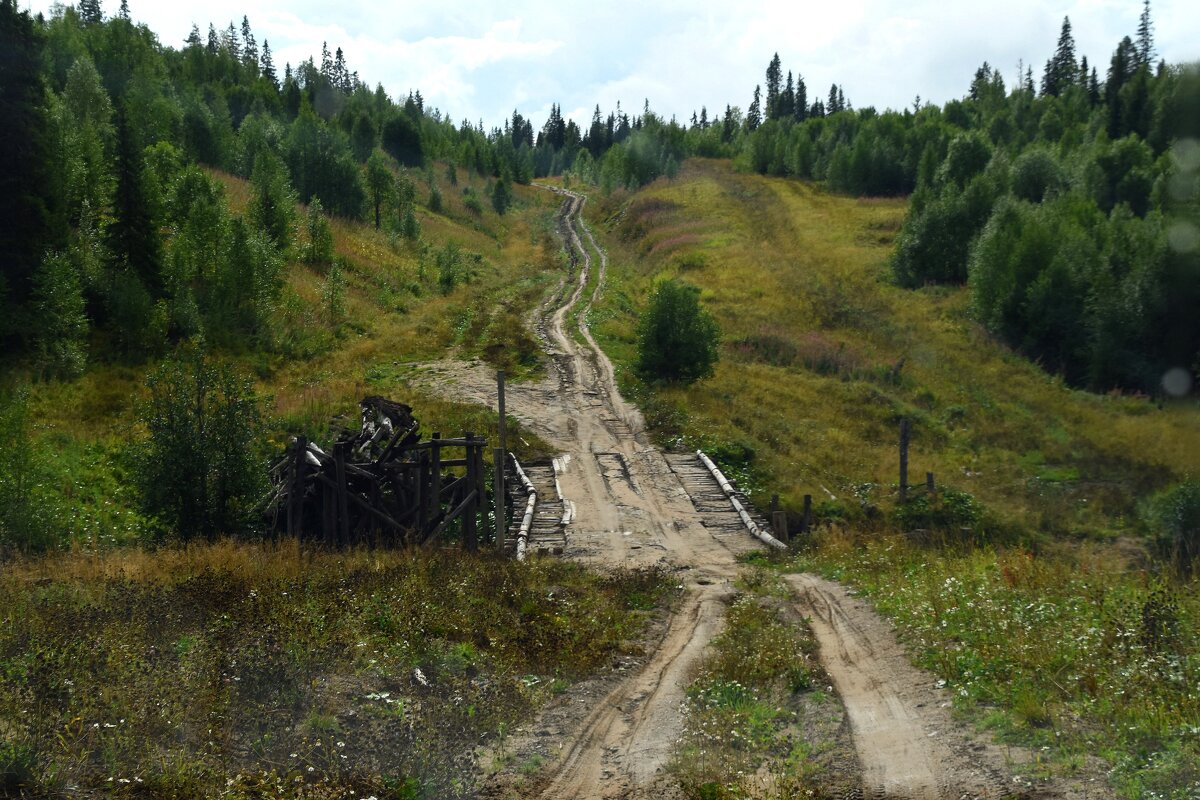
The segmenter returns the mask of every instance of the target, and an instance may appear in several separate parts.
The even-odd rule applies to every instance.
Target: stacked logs
[[[299,436],[271,469],[273,488],[265,513],[274,531],[298,538],[318,541],[333,548],[357,545],[388,546],[430,545],[452,526],[461,533],[464,548],[476,549],[481,522],[486,531],[487,497],[483,460],[486,440],[467,432],[462,439],[442,439],[439,432],[420,442],[419,425],[409,406],[373,395],[360,401],[361,423],[359,431],[342,434],[329,452]],[[462,452],[462,458],[447,458],[447,448]]]

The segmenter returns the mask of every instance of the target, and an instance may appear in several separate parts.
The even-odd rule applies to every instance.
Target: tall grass
[[[916,547],[898,536],[852,536],[824,530],[813,550],[798,561],[798,566],[819,571],[859,588],[894,622],[920,662],[948,683],[960,708],[1004,738],[1032,745],[1044,758],[1066,769],[1081,766],[1088,755],[1099,755],[1113,765],[1114,784],[1129,798],[1191,798],[1200,790],[1200,592],[1194,582],[1182,583],[1131,566],[1108,547],[1065,548],[1038,554],[1019,549],[934,550]]]
[[[447,797],[466,795],[472,748],[528,713],[555,679],[570,679],[595,669],[636,638],[647,607],[662,595],[665,582],[655,572],[597,575],[556,559],[526,563],[452,553],[401,553],[361,550],[335,554],[303,549],[294,542],[257,546],[222,542],[173,550],[74,554],[10,564],[0,584],[0,782],[23,785],[28,794],[71,792],[165,796],[214,796],[235,783],[274,796],[310,796],[315,783],[337,797],[361,788],[377,795]],[[263,789],[279,778],[285,790]]]

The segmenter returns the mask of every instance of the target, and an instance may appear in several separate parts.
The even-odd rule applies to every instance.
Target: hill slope
[[[969,318],[967,290],[941,287],[908,292],[890,284],[885,264],[906,209],[900,200],[854,199],[831,195],[812,184],[736,173],[727,163],[693,159],[674,182],[660,181],[633,195],[615,194],[590,209],[612,255],[612,285],[594,319],[597,332],[631,383],[637,312],[656,277],[677,276],[698,286],[723,330],[722,358],[714,378],[689,388],[662,387],[650,394],[640,389],[649,416],[662,435],[715,446],[735,466],[753,466],[752,490],[778,492],[792,511],[811,493],[826,517],[859,517],[890,506],[896,493],[898,423],[902,416],[913,422],[910,482],[922,483],[925,471],[933,471],[939,484],[968,492],[993,510],[1000,529],[1018,524],[1050,533],[1126,532],[1139,498],[1188,474],[1200,449],[1200,414],[1193,402],[1159,408],[1143,398],[1096,395],[1073,390],[997,342]]]

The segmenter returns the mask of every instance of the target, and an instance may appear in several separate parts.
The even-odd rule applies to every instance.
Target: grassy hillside
[[[660,436],[669,443],[705,446],[740,476],[762,506],[774,491],[794,513],[803,494],[813,494],[823,525],[781,569],[815,570],[853,585],[895,622],[918,660],[952,688],[958,709],[1007,740],[1034,746],[1038,768],[1077,776],[1085,783],[1103,771],[1124,797],[1190,798],[1200,786],[1195,728],[1200,661],[1200,591],[1148,559],[1150,530],[1139,514],[1151,493],[1195,475],[1200,444],[1200,410],[1194,400],[1161,405],[1145,397],[1089,394],[1071,389],[988,336],[968,315],[966,289],[907,290],[890,285],[886,262],[905,211],[902,201],[834,197],[814,185],[737,173],[725,163],[692,160],[673,183],[660,181],[631,196],[618,193],[589,205],[592,219],[611,255],[610,289],[593,319],[595,329]],[[687,388],[644,385],[633,373],[637,314],[659,276],[676,276],[696,285],[725,333],[716,376]],[[913,421],[910,480],[921,483],[926,470],[936,472],[941,497],[931,504],[919,489],[907,508],[897,504],[898,421],[903,416]],[[937,528],[929,538],[904,535],[914,528]]]
[[[966,290],[942,287],[911,291],[890,285],[886,264],[906,209],[902,200],[857,199],[831,195],[811,183],[741,174],[724,162],[693,159],[674,182],[660,181],[631,196],[620,193],[589,204],[590,218],[603,235],[613,263],[610,288],[595,316],[595,326],[663,436],[716,447],[734,467],[752,466],[751,487],[762,497],[775,490],[792,510],[810,493],[826,515],[860,519],[891,507],[896,495],[898,422],[902,416],[912,420],[910,482],[923,483],[926,470],[934,472],[939,485],[967,492],[990,509],[998,528],[1017,526],[1039,532],[1110,535],[1130,530],[1138,499],[1194,471],[1200,446],[1200,413],[1194,401],[1160,406],[1142,397],[1101,396],[1073,390],[988,336],[968,315]],[[676,276],[696,285],[724,331],[716,377],[687,388],[662,387],[648,395],[628,373],[635,354],[636,313],[659,276]]]
[[[464,175],[451,187],[439,171],[443,213],[418,208],[422,239],[415,243],[357,223],[333,219],[334,250],[342,260],[345,285],[343,315],[331,320],[327,308],[327,269],[292,261],[286,267],[286,282],[273,324],[273,342],[263,349],[221,353],[255,376],[258,390],[269,398],[271,445],[281,447],[288,435],[302,432],[319,441],[327,439],[335,416],[357,425],[356,403],[366,394],[380,394],[412,404],[425,432],[473,430],[486,435],[494,433],[495,421],[481,409],[455,404],[411,389],[406,382],[407,363],[451,354],[483,358],[520,378],[538,370],[536,342],[519,322],[526,309],[535,305],[562,268],[558,242],[552,238],[555,198],[540,190],[517,186],[517,207],[501,218],[489,208],[479,214],[463,206],[463,189],[483,190],[482,178]],[[127,442],[139,436],[136,407],[144,392],[144,378],[157,363],[152,359],[143,363],[98,363],[77,380],[31,383],[27,415],[35,457],[50,504],[58,507],[67,537],[85,542],[135,542],[148,531],[127,485],[123,456]],[[216,172],[233,212],[244,210],[250,189],[243,180]],[[452,288],[441,279],[442,264],[455,272]],[[524,433],[524,439],[539,448],[536,438]]]

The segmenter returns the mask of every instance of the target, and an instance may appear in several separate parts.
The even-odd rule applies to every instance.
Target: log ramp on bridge
[[[769,540],[763,543],[777,547],[785,547],[787,532],[774,530],[764,515],[757,511],[743,493],[735,490],[733,498],[723,489],[719,478],[706,466],[699,453],[667,453],[664,457],[700,516],[700,523],[718,540],[744,543],[756,530],[765,533]],[[557,476],[561,458],[548,462],[517,465],[527,478],[536,493],[536,503],[531,526],[523,532],[523,512],[528,495],[527,488],[512,468],[506,484],[512,516],[506,539],[506,550],[516,553],[521,537],[527,537],[527,553],[539,555],[563,555],[568,546],[568,526],[572,519],[571,504],[563,499]],[[604,474],[617,470],[632,484],[633,478],[621,453],[595,453]],[[732,499],[738,500],[756,527],[749,528]]]

